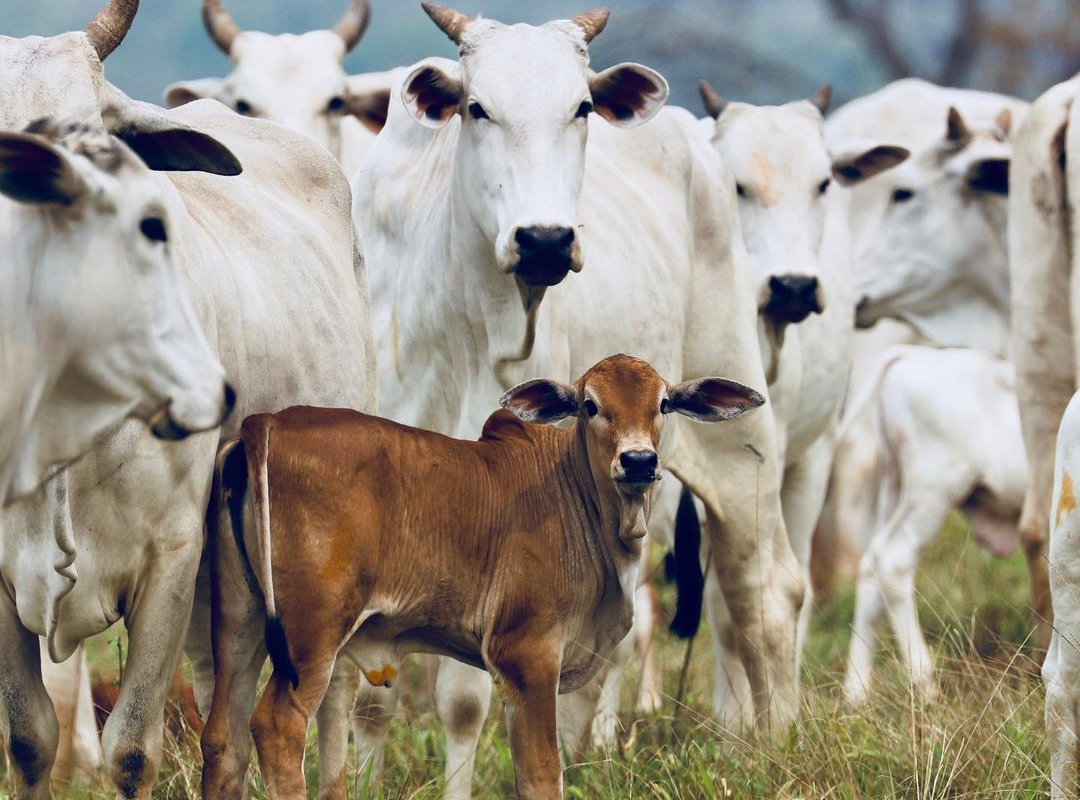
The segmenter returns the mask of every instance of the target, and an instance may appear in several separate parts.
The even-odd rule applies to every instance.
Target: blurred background
[[[613,12],[607,29],[590,48],[593,65],[599,69],[621,60],[639,61],[660,70],[671,83],[673,103],[701,112],[695,87],[699,78],[707,78],[727,98],[772,104],[810,95],[823,82],[834,84],[834,105],[871,91],[896,78],[913,75],[944,84],[1001,91],[1031,100],[1046,88],[1080,70],[1080,3],[1076,0],[571,0],[457,0],[459,9],[509,22],[538,22],[567,17],[606,2]],[[108,60],[107,77],[135,98],[161,103],[163,87],[176,80],[226,74],[229,62],[210,41],[201,24],[199,0],[144,0],[126,43]],[[373,18],[366,37],[346,60],[346,70],[355,73],[406,65],[429,55],[455,55],[452,46],[420,10],[419,0],[373,0]],[[280,33],[332,27],[344,9],[346,0],[224,0],[240,27]],[[0,32],[8,36],[50,35],[84,26],[105,0],[0,0]]]

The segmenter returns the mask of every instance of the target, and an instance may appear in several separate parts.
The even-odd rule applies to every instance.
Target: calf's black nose
[[[819,298],[819,283],[817,277],[798,275],[770,276],[769,283],[770,297],[763,310],[777,323],[800,323],[812,313],[822,313],[822,308]]]
[[[655,451],[647,450],[630,450],[621,453],[619,459],[625,475],[625,480],[633,482],[643,482],[655,480],[655,474],[658,463],[658,458]]]

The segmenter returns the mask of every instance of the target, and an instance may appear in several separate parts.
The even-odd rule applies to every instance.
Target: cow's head
[[[370,20],[369,0],[353,0],[344,15],[333,29],[312,31],[299,35],[273,35],[261,32],[240,30],[219,0],[203,0],[203,20],[210,37],[235,65],[233,70],[226,78],[208,78],[171,84],[164,93],[167,107],[175,107],[200,98],[214,98],[244,115],[268,119],[308,136],[321,144],[340,160],[342,153],[341,119],[351,113],[376,133],[385,121],[388,88],[381,93],[382,104],[372,104],[370,93],[365,93],[363,101],[350,90],[350,80],[342,65],[343,58],[360,40]]]
[[[450,67],[445,61],[421,61],[404,80],[401,99],[417,123],[438,128],[458,118],[461,126],[455,170],[471,217],[494,248],[496,262],[504,273],[513,273],[521,284],[532,287],[555,285],[582,266],[577,206],[583,178],[588,119],[594,112],[618,127],[632,127],[650,119],[665,102],[669,88],[657,72],[637,64],[621,64],[596,74],[589,67],[587,44],[605,27],[608,10],[590,11],[567,21],[550,22],[541,26],[507,25],[488,19],[473,19],[460,12],[425,1],[424,10],[459,48],[460,61]]]
[[[639,538],[645,534],[644,498],[661,474],[658,450],[665,414],[678,413],[700,422],[716,422],[731,419],[766,402],[763,396],[744,385],[722,378],[700,378],[669,385],[646,361],[624,355],[613,355],[596,364],[572,385],[543,379],[526,382],[503,394],[500,404],[528,423],[553,424],[569,417],[577,417],[577,429],[597,486],[617,501],[620,512],[620,535],[625,539]]]
[[[949,108],[941,139],[889,175],[892,194],[881,231],[869,253],[864,254],[857,263],[856,286],[860,298],[856,323],[864,328],[889,315],[913,322],[924,334],[944,345],[974,344],[949,338],[949,324],[943,317],[966,305],[975,314],[998,314],[1004,320],[1008,304],[1006,226],[1008,175],[1011,147],[1008,138],[1011,116],[1007,109],[1000,114],[995,125],[985,130],[971,130],[957,109]],[[981,326],[974,317],[962,321],[963,326]]]
[[[872,145],[831,157],[824,136],[823,116],[829,105],[832,87],[824,86],[811,99],[764,107],[722,100],[704,80],[698,85],[707,111],[714,121],[712,140],[735,178],[742,232],[758,288],[759,312],[781,338],[785,325],[801,322],[810,315],[823,312],[827,300],[824,291],[821,247],[825,226],[826,202],[833,183],[849,186],[899,164],[909,155],[906,149],[890,145]]]
[[[161,182],[126,145],[94,126],[44,119],[19,132],[0,132],[0,238],[12,276],[7,285],[22,295],[33,330],[9,330],[8,347],[17,347],[29,336],[45,359],[34,367],[49,374],[31,434],[36,456],[53,463],[72,459],[85,450],[98,432],[129,415],[150,421],[155,435],[170,439],[219,426],[235,400],[216,355],[211,351],[180,282],[169,243],[171,224]],[[209,146],[209,160],[217,159],[220,145],[201,134],[178,133],[194,154]],[[19,477],[36,482],[35,467],[28,464]]]

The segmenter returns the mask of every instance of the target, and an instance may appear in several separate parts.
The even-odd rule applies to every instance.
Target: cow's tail
[[[228,443],[222,451],[220,470],[222,493],[227,503],[235,542],[255,589],[262,594],[267,617],[264,634],[269,655],[275,670],[296,688],[300,680],[290,654],[286,635],[276,608],[271,557],[271,538],[268,460],[272,418],[261,415],[247,419],[243,426],[242,437],[232,449]],[[254,510],[252,525],[254,535],[248,536],[248,529],[244,524],[244,511],[249,488]]]
[[[845,412],[837,433],[837,441],[842,440],[854,426],[857,420],[877,398],[881,384],[887,372],[896,362],[909,355],[920,352],[919,346],[910,345],[892,345],[884,350],[872,367],[871,374],[859,390]]]
[[[677,588],[676,612],[669,628],[673,634],[684,639],[693,638],[699,628],[703,603],[704,577],[701,567],[701,527],[692,493],[684,485],[675,519],[674,548],[674,575]]]

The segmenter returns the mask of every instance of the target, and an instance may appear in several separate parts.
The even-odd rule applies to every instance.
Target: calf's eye
[[[246,100],[237,100],[235,104],[235,109],[239,114],[246,115],[250,115],[252,112],[252,107]]]
[[[588,417],[594,417],[598,412],[598,408],[595,402],[590,399],[585,399],[582,405],[583,409]]]
[[[472,118],[478,120],[486,120],[490,118],[485,110],[478,102],[474,101],[469,103],[468,108],[469,113]]]
[[[906,188],[898,188],[893,192],[892,199],[893,203],[904,203],[911,199],[914,195],[914,191]]]
[[[670,409],[670,404],[668,399],[664,398],[661,402],[660,407],[660,413],[665,414],[669,413]]]
[[[746,188],[743,184],[736,182],[736,189],[738,196],[743,197],[747,197],[747,192]]]
[[[341,112],[345,106],[345,101],[343,97],[339,96],[335,96],[329,100],[327,107],[327,111],[334,113]]]
[[[827,191],[831,183],[831,179],[824,179],[818,187],[818,195],[824,195]]]

